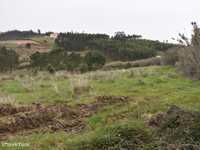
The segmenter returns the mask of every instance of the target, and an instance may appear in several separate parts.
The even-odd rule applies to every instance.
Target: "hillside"
[[[173,44],[150,40],[142,39],[142,36],[136,35],[127,35],[122,32],[118,32],[112,37],[108,35],[104,34],[73,33],[73,32],[64,33],[60,33],[56,39],[50,37],[51,32],[43,34],[38,31],[38,33],[31,31],[22,31],[14,30],[6,32],[0,34],[0,51],[4,46],[8,49],[14,50],[19,57],[18,63],[17,67],[15,64],[9,64],[10,68],[7,69],[8,70],[19,68],[29,68],[37,70],[63,70],[83,72],[100,69],[105,65],[116,61],[120,61],[124,62],[129,61],[136,61],[142,59],[150,58],[165,52],[167,49],[178,46]],[[6,71],[6,68],[4,67],[3,71]],[[3,59],[1,63],[5,63]],[[15,65],[15,68],[11,67]]]
[[[157,55],[158,52],[164,52],[170,48],[174,47],[178,46],[177,45],[169,43],[159,42],[161,41],[155,41],[147,39],[142,39],[142,36],[136,35],[127,35],[123,32],[116,32],[114,36],[110,36],[105,34],[97,34],[77,33],[69,32],[67,33],[63,33],[59,34],[59,35],[55,41],[55,45],[58,47],[63,49],[67,51],[76,52],[88,51],[88,50],[92,51],[96,50],[101,52],[102,53],[106,56],[108,60],[113,61],[133,61],[135,60],[149,58]]]
[[[177,47],[177,45],[173,44],[150,40],[142,39],[141,36],[133,35],[129,35],[123,34],[122,37],[116,34],[113,38],[108,35],[104,34],[99,34],[77,33],[69,32],[67,33],[60,33],[56,39],[52,50],[47,53],[36,53],[31,56],[31,67],[35,69],[46,70],[50,69],[51,70],[66,70],[71,71],[84,72],[101,69],[103,66],[116,61],[120,61],[124,62],[131,61],[135,61],[148,58],[151,58],[166,52],[170,48]]]
[[[200,85],[200,81],[193,81],[184,77],[172,67],[158,67],[147,67],[134,69],[110,71],[98,71],[80,75],[63,72],[58,72],[54,75],[41,72],[36,75],[26,72],[15,72],[11,74],[1,76],[1,88],[0,86],[2,104],[0,106],[1,115],[0,132],[0,136],[3,141],[28,144],[31,149],[41,149],[94,150],[101,148],[102,150],[113,149],[119,150],[120,148],[141,150],[148,149],[171,149],[174,147],[187,147],[188,143],[191,147],[196,147],[200,141],[198,133],[199,129],[197,125],[199,120],[198,115],[199,106],[200,95],[199,91]],[[190,118],[197,119],[196,122],[191,123]],[[186,124],[187,119],[191,124]],[[188,132],[183,132],[186,127]],[[26,145],[22,148],[27,149]],[[174,131],[178,131],[179,135]]]
[[[0,35],[0,39],[1,41],[14,40],[23,40],[34,36],[38,36],[40,34],[32,31],[33,30],[26,31],[12,30],[13,31],[1,32]]]
[[[54,43],[54,39],[49,38],[51,37],[43,36],[37,36],[29,38],[22,40],[0,40],[0,47],[6,46],[5,47],[13,49],[19,54],[21,60],[22,59],[29,59],[29,57],[33,54],[37,52],[44,53],[49,52],[52,48]],[[30,47],[27,47],[27,44],[30,44]]]

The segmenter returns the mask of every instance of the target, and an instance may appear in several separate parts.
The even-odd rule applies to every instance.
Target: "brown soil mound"
[[[154,130],[154,136],[161,141],[165,141],[162,143],[165,143],[170,150],[172,149],[179,150],[190,150],[188,149],[195,150],[200,150],[200,113],[191,111],[185,110],[176,106],[173,106],[168,109],[168,111],[164,113],[160,113],[150,119],[149,124]]]
[[[195,121],[200,115],[198,112],[195,112],[187,111],[176,106],[171,106],[166,113],[160,113],[150,119],[149,124],[150,126],[159,128],[160,127],[165,128],[169,127],[173,128],[173,126],[176,127],[178,127],[182,125],[187,126],[191,125],[191,123]]]
[[[84,128],[84,125],[80,117],[79,113],[72,109],[67,106],[59,105],[52,105],[46,106],[39,104],[35,104],[28,107],[16,107],[9,105],[4,105],[1,110],[3,116],[4,115],[9,115],[7,119],[3,122],[0,123],[0,137],[5,136],[5,134],[11,134],[16,133],[22,131],[38,129],[43,129],[50,132],[53,131],[61,130],[68,131],[79,131]]]
[[[8,104],[0,104],[0,116],[4,116],[16,114],[16,113],[30,111],[31,109],[31,107],[26,107],[28,106],[24,107],[25,106],[17,107],[12,106],[14,105]]]
[[[81,113],[82,116],[90,116],[95,113],[101,108],[108,105],[115,104],[119,104],[127,102],[131,99],[130,97],[122,96],[98,96],[97,98],[96,96],[96,101],[90,104],[83,104],[79,105],[79,109]]]
[[[122,102],[126,102],[131,99],[130,97],[126,96],[99,96],[95,99],[97,99],[97,102],[107,104],[112,104]]]
[[[0,140],[6,139],[8,135],[19,134],[24,134],[34,132],[54,132],[60,130],[68,132],[78,132],[83,130],[85,126],[84,122],[84,118],[92,115],[98,111],[102,107],[112,104],[118,104],[126,102],[130,99],[129,97],[117,96],[100,96],[96,98],[96,101],[90,104],[81,104],[74,108],[72,108],[66,105],[43,105],[39,103],[35,103],[31,105],[27,106],[14,106],[10,104],[0,104]]]

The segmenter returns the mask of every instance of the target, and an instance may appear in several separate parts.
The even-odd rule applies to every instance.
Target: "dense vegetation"
[[[28,39],[38,43],[44,46],[44,47],[49,46],[49,49],[53,49],[49,52],[44,53],[36,52],[30,56],[30,67],[31,67],[43,70],[47,69],[50,70],[60,70],[65,69],[70,70],[78,70],[84,72],[90,70],[95,70],[100,68],[108,62],[117,61],[132,61],[149,58],[156,56],[159,51],[164,51],[169,48],[176,46],[172,44],[163,43],[158,41],[154,41],[142,39],[142,36],[138,35],[127,35],[123,32],[116,32],[114,36],[110,37],[109,35],[105,34],[98,34],[76,33],[71,32],[65,33],[60,33],[58,37],[55,41],[51,40],[53,42],[47,42],[46,36],[53,32],[48,32],[43,35],[39,29],[38,32],[28,31],[23,31],[13,30],[15,31],[10,31],[0,34],[0,40],[13,40]],[[27,43],[23,46],[20,45],[17,49],[24,47],[24,51],[30,51],[33,49],[37,49],[38,45],[32,45],[29,43]],[[14,44],[7,43],[6,47]],[[43,49],[43,47],[40,48]]]
[[[48,53],[38,53],[40,52],[34,53],[31,57],[31,67],[40,69],[41,70],[45,69],[49,70],[49,71],[53,69],[56,70],[61,70],[66,69],[70,71],[79,71],[83,72],[100,68],[105,64],[105,58],[101,53],[93,51],[91,52],[89,52],[83,57],[78,53],[64,51],[62,50],[55,50]],[[47,68],[51,68],[50,70]]]
[[[85,57],[85,61],[89,69],[90,70],[98,68],[100,68],[105,64],[106,60],[105,58],[100,52],[96,51],[90,51],[92,52],[88,52]]]
[[[6,48],[7,47],[0,47],[0,71],[3,72],[8,71],[12,71],[12,70],[17,68],[19,62],[19,58],[17,53],[14,50]]]
[[[197,24],[196,22],[192,22],[193,30],[192,39],[190,40],[182,34],[180,34],[181,39],[180,40],[181,43],[185,45],[185,46],[180,49],[179,52],[179,62],[178,66],[181,71],[186,75],[189,77],[200,80],[200,29]]]
[[[79,54],[71,53],[69,53],[65,51],[60,51],[56,50],[58,51],[52,51],[49,53],[41,53],[37,52],[31,56],[31,65],[32,67],[36,67],[40,69],[48,69],[46,68],[50,65],[57,70],[66,69],[70,70],[78,68],[78,67],[83,61]]]
[[[76,51],[93,50],[97,50],[101,52],[111,60],[120,60],[125,61],[132,60],[130,61],[147,58],[154,56],[155,56],[158,51],[164,51],[169,48],[173,47],[175,45],[171,44],[163,43],[158,41],[154,41],[142,39],[139,39],[142,37],[138,35],[126,35],[126,34],[122,32],[118,32],[112,37],[107,36],[109,35],[101,34],[96,34],[74,33],[63,33],[59,35],[55,42],[58,47],[61,48],[65,49],[67,51]]]
[[[172,44],[162,43],[158,41],[154,41],[142,39],[140,35],[127,35],[123,32],[117,32],[113,37],[109,37],[109,35],[103,34],[97,34],[75,33],[70,32],[68,33],[61,33],[55,41],[55,45],[53,50],[48,53],[36,53],[31,56],[31,66],[39,68],[44,69],[50,66],[58,70],[62,69],[73,70],[78,70],[82,71],[93,70],[100,68],[107,62],[116,61],[131,61],[148,58],[156,56],[159,51],[164,51],[169,48],[176,46]]]

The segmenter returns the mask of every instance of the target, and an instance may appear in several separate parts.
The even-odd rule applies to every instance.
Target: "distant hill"
[[[60,49],[64,49],[66,51],[77,52],[97,50],[104,54],[109,60],[114,61],[131,61],[141,59],[149,58],[157,55],[157,52],[161,51],[165,51],[170,48],[171,48],[177,45],[174,44],[161,42],[159,41],[150,40],[146,39],[142,39],[142,36],[138,35],[127,35],[123,32],[118,32],[114,35],[116,36],[110,37],[109,35],[103,34],[95,34],[77,33],[73,33],[70,32],[66,33],[61,33],[55,41],[56,46]]]
[[[13,40],[0,40],[0,47],[5,47],[10,48],[14,50],[19,54],[20,58],[26,58],[28,59],[33,53],[38,52],[44,53],[45,52],[49,52],[52,48],[54,43],[54,39],[51,38],[47,36],[39,35],[41,36],[34,36],[29,38]]]
[[[41,69],[45,69],[51,66],[57,70],[67,69],[68,70],[88,70],[99,69],[99,64],[95,64],[97,60],[107,63],[118,61],[126,62],[127,61],[132,61],[141,60],[154,57],[160,53],[158,52],[164,52],[168,49],[178,45],[145,39],[142,39],[142,35],[127,35],[123,32],[118,32],[112,37],[106,34],[75,33],[71,32],[65,33],[60,33],[56,39],[51,38],[48,34],[44,34],[33,32],[32,30],[28,31],[22,31],[14,30],[6,32],[0,34],[0,47],[4,46],[12,49],[16,51],[20,58],[20,63],[22,62],[31,63],[32,67],[36,67]],[[90,62],[88,60],[92,61],[94,67],[89,67]]]
[[[12,30],[13,31],[9,31],[0,33],[0,40],[18,40],[25,39],[35,36],[39,35],[38,33],[31,31],[33,30],[26,31]]]

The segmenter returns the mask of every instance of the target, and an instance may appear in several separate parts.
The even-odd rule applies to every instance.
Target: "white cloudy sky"
[[[26,30],[31,29],[35,30],[40,29],[44,32],[52,30],[58,32],[71,31],[99,33],[107,33],[112,35],[116,31],[124,31],[130,34],[140,34],[147,38],[162,40],[168,40],[172,37],[176,37],[179,32],[186,32],[191,30],[190,22],[195,21],[200,22],[200,0],[0,0],[0,32],[15,29]]]

